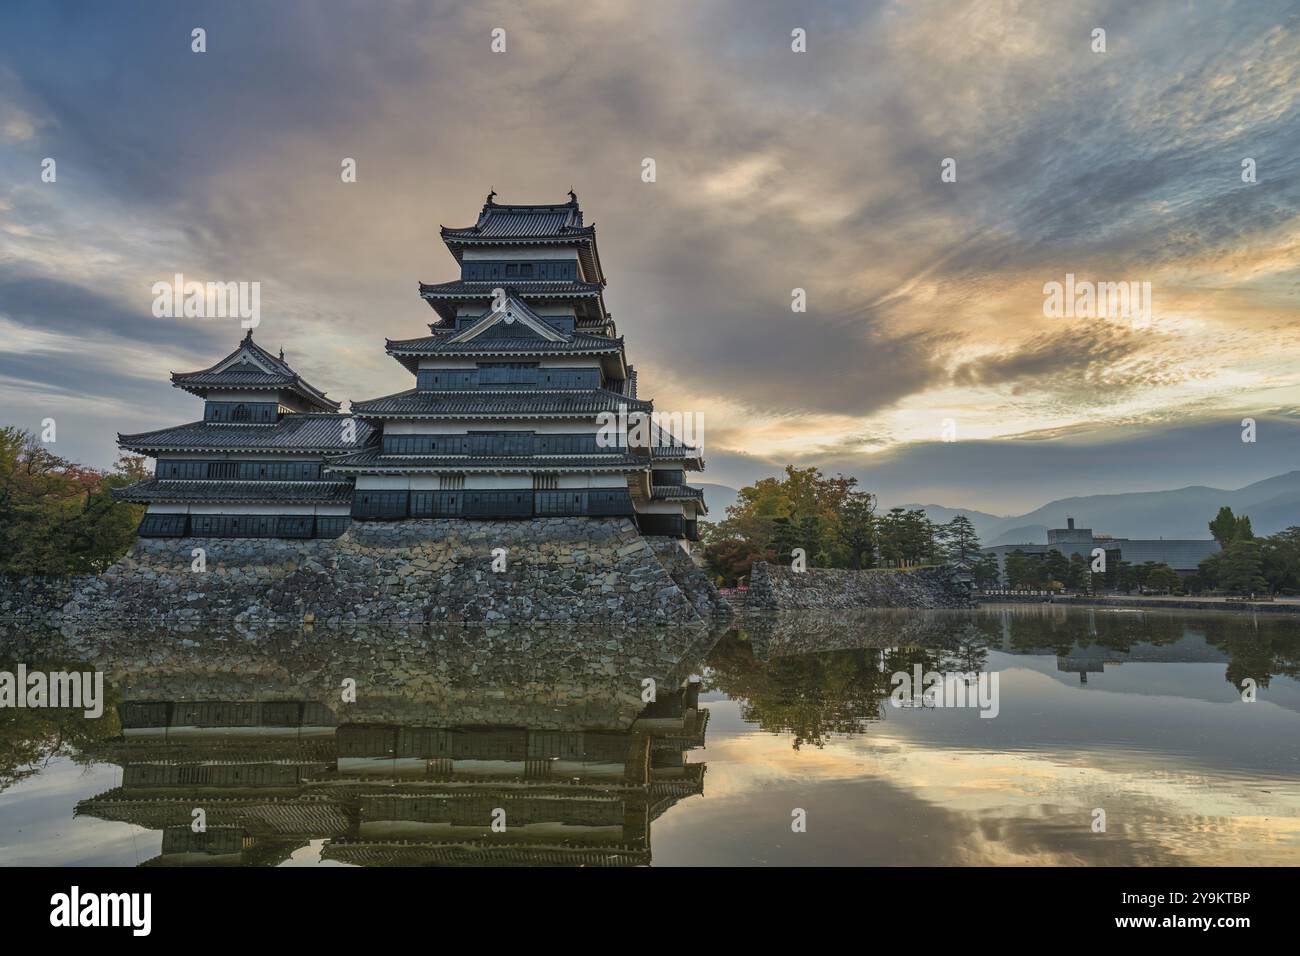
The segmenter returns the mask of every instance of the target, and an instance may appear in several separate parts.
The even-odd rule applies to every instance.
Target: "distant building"
[[[1120,560],[1136,566],[1149,562],[1165,563],[1183,578],[1196,571],[1201,561],[1219,551],[1219,544],[1211,539],[1130,539],[1095,534],[1091,528],[1076,528],[1074,518],[1067,517],[1067,527],[1047,530],[1048,544],[1030,543],[1002,545],[982,549],[997,558],[1000,579],[1006,584],[1006,556],[1016,551],[1036,555],[1045,555],[1050,551],[1057,551],[1069,558],[1077,554],[1091,562],[1094,549],[1101,548],[1106,552],[1107,567],[1116,566]]]

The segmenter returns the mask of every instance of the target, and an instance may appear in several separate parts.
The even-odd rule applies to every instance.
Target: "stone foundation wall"
[[[71,597],[74,592],[94,580],[93,576],[46,577],[32,576],[0,575],[0,620],[41,620],[58,611]]]
[[[230,620],[240,623],[303,621],[335,625],[369,621],[648,624],[676,625],[701,623],[719,600],[709,581],[689,580],[675,560],[667,567],[629,518],[546,518],[527,521],[479,521],[444,519],[354,523],[342,537],[330,540],[230,539],[140,539],[128,555],[97,578],[72,580],[70,600],[59,610],[45,615],[53,622],[146,622],[167,625]],[[206,549],[206,571],[192,571],[194,548]],[[494,572],[492,551],[506,548],[506,571]],[[53,589],[42,607],[57,604]]]
[[[961,608],[974,607],[968,588],[957,581],[953,570],[945,567],[930,567],[907,570],[880,569],[863,571],[813,568],[798,573],[786,566],[774,566],[766,562],[758,562],[752,568],[748,596],[748,607],[757,610],[842,610],[864,608]]]
[[[707,619],[732,617],[734,612],[728,601],[719,593],[704,569],[697,564],[676,539],[661,537],[646,538],[659,560],[702,618]]]

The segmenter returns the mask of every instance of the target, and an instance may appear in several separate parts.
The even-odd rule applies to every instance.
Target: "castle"
[[[419,288],[436,315],[424,337],[386,341],[386,352],[414,377],[414,388],[354,403],[347,413],[278,356],[257,345],[250,330],[234,351],[206,370],[172,374],[172,384],[205,400],[202,420],[146,433],[118,435],[121,448],[156,459],[155,477],[114,492],[120,500],[148,504],[138,533],[147,538],[200,537],[334,538],[355,521],[399,521],[412,518],[508,519],[546,517],[628,517],[643,534],[695,540],[705,507],[702,490],[686,484],[686,472],[704,468],[700,450],[659,428],[610,430],[607,423],[653,412],[653,403],[637,395],[637,375],[604,302],[605,280],[593,225],[586,224],[575,193],[564,204],[504,205],[491,192],[473,226],[441,229],[441,238],[462,269],[460,279]]]

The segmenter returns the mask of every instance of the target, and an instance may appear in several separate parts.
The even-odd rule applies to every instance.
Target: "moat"
[[[101,720],[68,709],[0,708],[0,865],[1296,865],[1300,858],[1300,627],[1276,616],[1027,606],[975,609],[750,615],[712,628],[369,626],[272,630],[233,626],[171,630],[10,627],[0,631],[0,671],[101,672],[106,700]],[[896,700],[894,674],[997,675],[997,715],[923,698]]]

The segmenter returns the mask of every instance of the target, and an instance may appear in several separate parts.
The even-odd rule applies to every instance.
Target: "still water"
[[[360,628],[350,632],[0,631],[0,671],[101,670],[108,702],[98,720],[70,710],[0,709],[0,865],[1079,865],[1300,865],[1300,622],[1247,615],[1022,606],[963,612],[867,612],[823,618],[806,614],[749,619],[719,631]],[[894,674],[960,673],[944,686],[996,689],[996,710],[894,693]]]

